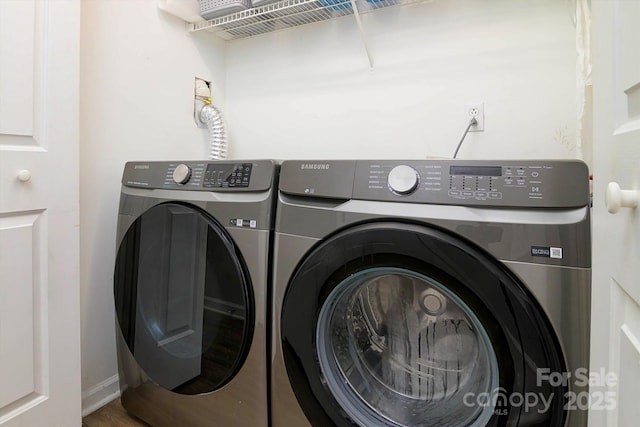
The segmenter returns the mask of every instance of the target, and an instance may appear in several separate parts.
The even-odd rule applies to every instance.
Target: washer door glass
[[[244,263],[231,238],[220,224],[199,208],[175,203],[165,203],[153,207],[136,219],[123,237],[116,260],[114,291],[117,316],[123,339],[139,366],[150,379],[164,388],[183,394],[196,394],[214,391],[228,382],[242,365],[253,333],[253,295]]]
[[[387,267],[366,269],[350,276],[338,284],[329,295],[320,312],[316,333],[318,360],[328,388],[351,419],[363,426],[404,426],[433,425],[485,426],[496,409],[491,405],[480,406],[473,403],[478,396],[491,394],[499,385],[498,362],[487,333],[476,316],[463,300],[442,284],[432,278],[406,269]],[[472,396],[471,404],[465,404],[465,396]]]

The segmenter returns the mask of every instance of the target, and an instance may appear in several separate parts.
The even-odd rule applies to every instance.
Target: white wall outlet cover
[[[470,102],[465,105],[464,114],[464,119],[468,122],[471,118],[475,118],[477,122],[476,124],[470,127],[469,131],[472,132],[484,131],[485,126],[484,107],[484,102]]]

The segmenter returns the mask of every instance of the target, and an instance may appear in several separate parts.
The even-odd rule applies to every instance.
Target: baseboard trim
[[[84,417],[90,414],[119,397],[120,396],[119,377],[117,374],[101,382],[82,393],[82,416]]]

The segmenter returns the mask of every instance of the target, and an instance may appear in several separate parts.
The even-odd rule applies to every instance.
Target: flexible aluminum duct
[[[209,159],[214,160],[224,160],[227,156],[227,138],[226,131],[221,114],[212,104],[205,104],[200,111],[200,119],[206,126],[209,132],[209,140],[210,148]]]

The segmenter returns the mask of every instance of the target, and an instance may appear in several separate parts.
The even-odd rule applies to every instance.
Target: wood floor
[[[83,427],[118,427],[120,426],[145,427],[149,425],[132,416],[130,416],[122,406],[119,397],[110,403],[84,418],[82,424]]]

